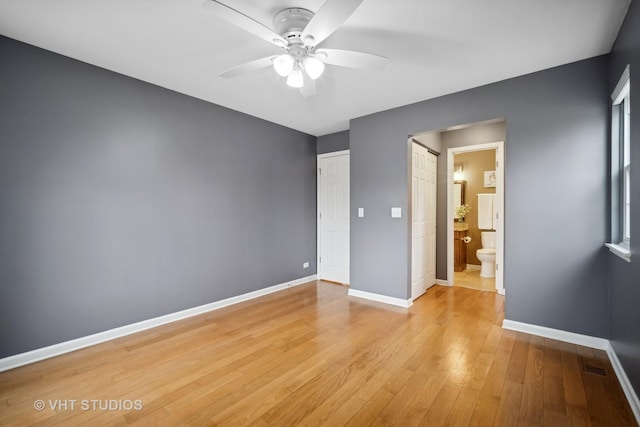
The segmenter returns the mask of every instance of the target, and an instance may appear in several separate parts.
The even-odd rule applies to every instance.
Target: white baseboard
[[[637,424],[640,424],[640,400],[629,380],[610,342],[607,351],[610,361],[618,379],[629,404],[635,416]]]
[[[481,271],[481,265],[470,264],[466,264],[466,269],[473,270]]]
[[[233,297],[161,316],[116,328],[79,338],[11,356],[0,359],[0,372],[77,350],[114,339],[201,314],[262,296],[288,288],[312,281],[317,280],[317,274],[305,277]]]
[[[506,329],[521,332],[553,339],[592,348],[594,348],[606,351],[617,377],[638,424],[640,424],[640,401],[623,368],[609,340],[602,338],[589,336],[551,328],[504,319],[502,327]]]
[[[435,282],[435,284],[446,286],[450,286],[448,280],[436,279]]]
[[[504,319],[502,327],[506,329],[557,340],[587,347],[594,348],[606,351],[609,347],[609,343],[607,339],[589,336],[565,331],[536,325],[525,323]]]
[[[357,290],[350,288],[347,295],[370,300],[384,303],[401,307],[408,308],[413,304],[413,300],[405,300],[398,298]]]

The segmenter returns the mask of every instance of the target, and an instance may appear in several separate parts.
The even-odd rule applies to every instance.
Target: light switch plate
[[[358,208],[358,216],[359,218],[363,218],[364,216],[364,208]]]
[[[392,207],[391,210],[391,217],[394,218],[401,218],[402,216],[401,211],[401,207]]]

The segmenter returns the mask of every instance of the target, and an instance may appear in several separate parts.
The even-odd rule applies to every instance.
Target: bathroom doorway
[[[495,142],[447,149],[447,224],[448,253],[447,258],[447,277],[450,286],[457,285],[483,290],[494,290],[504,295],[503,271],[504,251],[504,140]]]

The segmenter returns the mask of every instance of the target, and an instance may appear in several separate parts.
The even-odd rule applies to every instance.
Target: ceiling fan
[[[316,13],[302,8],[286,8],[275,15],[272,29],[219,1],[207,0],[203,6],[234,25],[284,50],[281,55],[271,55],[236,66],[220,73],[220,77],[229,78],[273,66],[276,72],[286,79],[287,85],[299,89],[301,94],[306,97],[316,94],[315,80],[321,76],[326,64],[352,68],[369,69],[380,69],[386,64],[387,58],[369,53],[329,48],[318,48],[318,46],[343,24],[361,4],[363,0],[326,0]]]

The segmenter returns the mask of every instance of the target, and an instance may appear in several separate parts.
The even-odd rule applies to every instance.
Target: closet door
[[[412,143],[412,162],[411,166],[412,174],[411,184],[412,200],[412,268],[411,272],[412,292],[411,298],[415,299],[425,293],[428,288],[435,284],[435,268],[436,204],[436,173],[437,157],[429,152],[426,148],[416,143]]]

